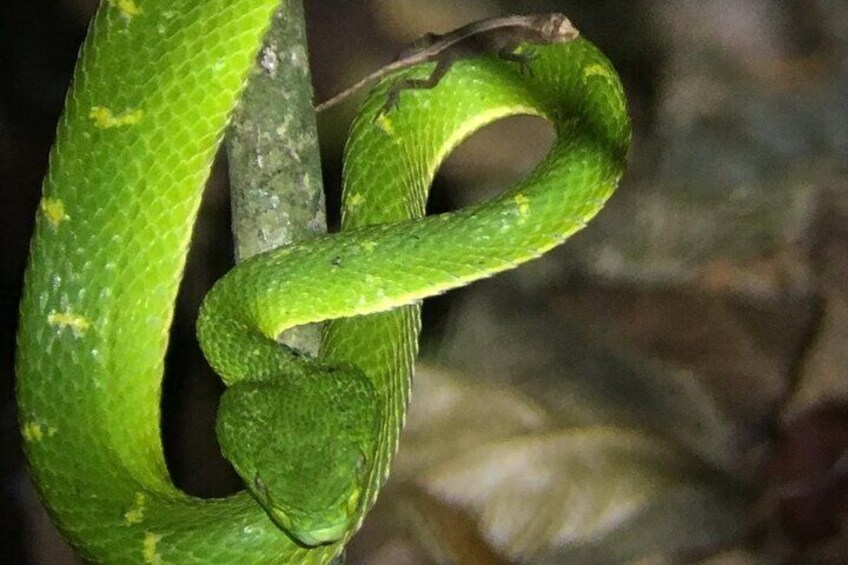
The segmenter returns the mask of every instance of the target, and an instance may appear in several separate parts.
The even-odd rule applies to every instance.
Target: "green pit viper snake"
[[[631,131],[622,87],[609,61],[585,39],[531,47],[531,74],[493,55],[458,62],[434,90],[404,93],[396,110],[381,111],[391,79],[384,80],[362,104],[346,149],[342,232],[251,258],[226,275],[207,296],[198,323],[199,340],[207,358],[229,386],[222,399],[217,428],[222,450],[245,480],[248,491],[223,499],[196,499],[176,489],[167,473],[160,436],[160,384],[172,310],[201,194],[212,159],[279,0],[104,0],[89,29],[58,129],[32,240],[18,335],[17,392],[20,425],[34,481],[55,522],[81,555],[92,561],[122,563],[326,563],[339,553],[360,525],[386,477],[404,420],[417,344],[420,299],[508,269],[542,254],[582,228],[612,194],[624,169]],[[543,117],[554,125],[557,140],[547,157],[524,180],[495,199],[454,212],[423,217],[430,182],[443,158],[474,131],[500,118],[519,114]],[[276,345],[273,338],[288,327],[328,319],[318,361]],[[403,72],[426,74],[428,65]]]

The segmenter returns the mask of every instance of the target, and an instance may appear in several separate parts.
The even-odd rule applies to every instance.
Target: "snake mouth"
[[[298,520],[294,519],[287,513],[275,507],[269,507],[268,512],[273,521],[281,527],[302,545],[312,547],[336,542],[343,538],[349,525],[349,518],[345,515],[329,524],[318,527],[307,527]]]
[[[302,530],[297,532],[296,536],[298,540],[305,545],[310,546],[317,546],[332,543],[340,540],[344,535],[348,524],[347,519],[343,521],[326,527],[306,531]]]
[[[324,514],[318,519],[313,516],[282,507],[274,502],[264,482],[257,472],[254,482],[260,502],[273,522],[300,544],[309,547],[313,547],[338,542],[343,538],[350,527],[356,511],[360,497],[360,492],[356,489],[342,505],[331,512]]]

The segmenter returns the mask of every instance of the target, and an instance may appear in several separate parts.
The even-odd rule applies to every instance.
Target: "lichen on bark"
[[[234,114],[226,145],[231,188],[232,218],[236,263],[261,252],[326,233],[326,225],[317,131],[306,43],[305,19],[302,0],[287,0],[282,2],[274,17],[239,105]],[[299,349],[314,353],[318,347],[319,329],[316,325],[287,331],[281,340]]]

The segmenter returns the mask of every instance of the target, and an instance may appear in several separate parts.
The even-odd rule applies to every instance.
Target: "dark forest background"
[[[595,222],[561,249],[525,268],[427,302],[425,332],[409,423],[392,477],[374,512],[348,551],[349,564],[472,563],[845,563],[848,559],[848,161],[848,5],[843,0],[650,1],[330,0],[306,3],[316,99],[323,100],[394,57],[404,44],[427,31],[444,32],[475,19],[508,13],[562,11],[612,59],[626,86],[635,129],[630,169],[621,188]],[[74,558],[50,524],[29,481],[15,421],[13,351],[20,284],[42,176],[77,51],[96,3],[92,0],[4,0],[0,6],[0,379],[0,559],[6,563],[74,563]],[[237,479],[218,454],[212,426],[220,385],[205,365],[194,342],[193,321],[202,294],[232,263],[225,165],[220,162],[209,185],[171,338],[163,417],[166,452],[176,483],[191,493],[212,497],[239,489]],[[439,174],[430,208],[437,212],[487,197],[530,169],[550,143],[551,130],[538,120],[513,119],[488,128],[461,147]],[[337,199],[344,137],[355,103],[319,118],[328,201]]]

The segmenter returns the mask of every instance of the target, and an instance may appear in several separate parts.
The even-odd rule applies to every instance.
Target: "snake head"
[[[357,479],[345,485],[344,470],[351,468],[343,462],[336,460],[339,465],[334,471],[330,471],[336,481],[328,481],[326,477],[315,482],[323,483],[321,487],[326,492],[340,493],[334,497],[305,497],[303,492],[294,492],[280,485],[276,488],[269,487],[258,470],[249,489],[274,523],[293,537],[303,545],[311,547],[335,542],[341,540],[347,532],[353,530],[362,501],[362,495],[365,491],[364,485],[367,479],[365,475],[366,461],[364,454],[360,453],[356,458]],[[272,482],[277,482],[281,479],[277,469],[266,469],[275,476]],[[302,485],[300,491],[311,489],[309,483]]]
[[[300,378],[283,377],[273,382],[239,382],[228,388],[222,397],[218,413],[217,432],[222,452],[242,478],[247,488],[275,524],[305,547],[337,542],[355,529],[362,513],[377,449],[377,416],[379,412],[373,385],[360,373],[352,369],[334,369],[328,374]]]

